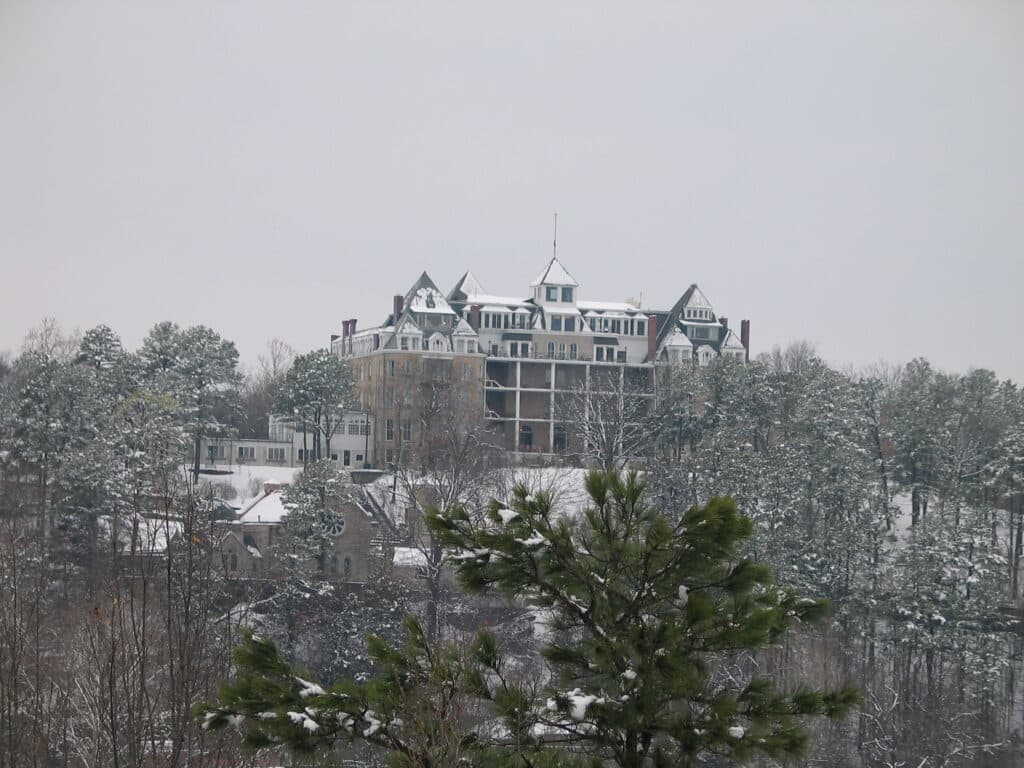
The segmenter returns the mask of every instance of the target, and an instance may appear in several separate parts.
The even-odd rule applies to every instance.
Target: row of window
[[[569,287],[545,286],[545,301],[550,302],[574,303],[574,289]]]
[[[695,309],[687,308],[685,311],[685,318],[689,319],[713,320],[711,309]]]
[[[530,317],[529,313],[524,312],[508,313],[492,313],[488,312],[481,315],[481,324],[484,329],[527,329]]]
[[[404,419],[401,424],[401,439],[406,442],[411,440],[411,419]],[[395,432],[393,419],[389,418],[385,420],[385,440],[390,442],[394,440]]]

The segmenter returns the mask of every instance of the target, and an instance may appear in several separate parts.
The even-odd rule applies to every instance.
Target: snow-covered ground
[[[234,496],[226,500],[234,507],[242,509],[254,499],[263,494],[263,486],[266,481],[282,484],[291,484],[302,469],[289,467],[254,465],[230,465],[231,474],[201,475],[201,482],[216,486],[224,484],[229,485],[234,490]]]

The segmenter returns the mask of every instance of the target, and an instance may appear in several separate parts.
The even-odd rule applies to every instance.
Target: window
[[[555,346],[554,342],[548,342],[547,347],[548,358],[554,358],[555,352]]]
[[[353,421],[348,423],[347,428],[347,433],[350,435],[355,435],[359,434],[359,424]]]
[[[394,387],[387,387],[385,391],[385,395],[384,402],[385,407],[392,407],[394,404]]]
[[[334,574],[338,574],[338,558],[336,554],[332,554],[329,560],[329,569],[330,573]]]
[[[470,380],[472,377],[472,372],[470,364],[463,364],[462,371],[462,376],[463,380]]]
[[[352,565],[350,557],[345,557],[343,563],[343,575],[346,577],[350,577],[352,573]]]
[[[548,286],[546,289],[546,300],[552,302],[558,302],[558,287]]]
[[[338,461],[339,455],[338,457],[338,453],[334,452],[332,452],[330,457],[332,461]]]
[[[621,363],[625,363],[627,354],[625,349],[617,350],[616,357],[616,361]]]
[[[477,350],[476,349],[476,342],[473,340],[469,340],[467,343],[467,352],[471,354],[475,354]]]
[[[621,334],[621,321],[617,319],[611,321],[611,332],[614,334]]]
[[[406,359],[403,365],[404,373],[409,375],[412,371],[412,360]]]
[[[566,346],[563,342],[558,345],[558,359],[565,359],[566,353]]]
[[[236,553],[232,552],[230,556],[229,563],[229,571],[236,571],[238,567],[238,558]]]
[[[698,339],[708,339],[710,334],[709,333],[709,329],[705,327],[697,327],[693,329],[692,337]]]
[[[571,360],[577,359],[578,355],[578,345],[575,343],[571,343],[569,349],[569,355]]]
[[[564,331],[571,332],[575,331],[575,317],[568,317],[564,319]]]
[[[207,448],[208,458],[212,461],[218,459],[223,459],[225,456],[225,450],[223,445],[210,444]]]
[[[307,453],[311,454],[311,452],[303,449],[297,449],[297,456],[299,460],[303,460],[307,457]]]
[[[394,427],[393,420],[389,418],[386,420],[385,427],[385,439],[388,441],[392,441],[394,438]]]
[[[400,339],[400,348],[403,350],[408,350],[409,346],[409,338],[403,335]]]
[[[385,462],[390,465],[394,463],[394,451],[391,449],[385,449]]]
[[[636,320],[636,335],[641,336],[645,335],[646,331],[646,324],[644,320]]]
[[[362,454],[356,454],[355,458],[356,460],[357,465],[362,463],[364,458]]]
[[[563,326],[563,322],[561,316],[551,316],[551,325],[550,329],[553,331],[561,331]]]
[[[343,450],[343,466],[351,466],[351,452],[348,450]]]
[[[395,360],[389,360],[387,364],[387,371],[389,376],[394,376],[395,372]]]
[[[562,302],[568,303],[572,303],[573,299],[573,289],[569,287],[563,287],[561,290],[561,298]]]
[[[267,448],[267,460],[271,462],[284,462],[284,448]]]
[[[370,425],[368,421],[360,424],[360,435],[366,436],[370,434]]]
[[[402,421],[401,432],[401,436],[403,441],[411,441],[411,419],[406,419]]]
[[[255,460],[255,447],[239,446],[238,449],[238,460]]]

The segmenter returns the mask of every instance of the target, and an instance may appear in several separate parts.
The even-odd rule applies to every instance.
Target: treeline
[[[182,466],[188,446],[227,429],[239,411],[241,378],[234,345],[204,327],[182,329],[167,322],[154,327],[137,353],[127,352],[111,329],[102,326],[70,339],[48,322],[28,335],[21,355],[2,368],[0,391],[0,767],[192,765],[202,758],[219,765],[243,765],[245,758],[230,735],[214,737],[195,727],[189,710],[196,699],[213,692],[230,669],[230,650],[238,639],[233,621],[217,621],[227,596],[223,567],[211,534],[209,510],[192,475]]]
[[[803,344],[743,366],[724,361],[706,368],[677,368],[664,384],[650,432],[656,437],[650,479],[668,508],[695,504],[717,495],[732,495],[757,525],[751,554],[773,565],[780,580],[806,594],[831,599],[835,611],[831,629],[820,636],[806,636],[780,650],[774,661],[781,669],[822,681],[853,680],[866,694],[861,716],[818,740],[819,755],[833,765],[997,765],[995,754],[1014,766],[1020,759],[1020,583],[1024,465],[1024,392],[985,369],[960,375],[939,372],[924,360],[857,373],[837,371],[824,364]]]
[[[800,344],[745,365],[720,360],[705,368],[678,367],[660,379],[656,410],[643,417],[644,440],[637,439],[635,414],[623,412],[619,438],[613,430],[597,463],[614,464],[615,445],[643,451],[645,476],[658,509],[682,511],[718,495],[731,495],[756,527],[747,554],[773,565],[779,581],[801,593],[833,601],[833,619],[743,663],[766,665],[778,680],[833,687],[853,681],[864,693],[863,712],[843,723],[819,727],[810,758],[848,766],[1014,765],[1020,753],[1013,739],[1020,729],[1020,563],[1024,546],[1024,394],[986,370],[947,375],[922,360],[866,372],[836,371]],[[277,344],[253,374],[242,375],[235,346],[209,329],[156,325],[137,352],[126,351],[111,329],[100,327],[70,339],[49,323],[30,334],[19,357],[0,364],[0,768],[31,766],[244,765],[252,760],[229,731],[212,734],[196,726],[189,708],[210,697],[232,670],[230,651],[238,642],[239,603],[258,599],[227,579],[211,529],[213,511],[194,465],[183,467],[183,457],[206,436],[259,432],[271,410],[283,410],[308,428],[317,450],[330,449],[332,414],[346,407],[346,391],[318,367],[316,352],[300,358]],[[316,628],[332,641],[333,671],[352,671],[365,655],[352,638],[369,626],[398,627],[400,606],[386,596],[367,601],[338,597],[343,633],[330,632],[334,607],[320,600]],[[479,498],[482,488],[508,488],[510,483],[464,472],[479,443],[452,439],[448,474],[430,463],[445,506]],[[306,611],[317,593],[297,579],[273,598],[267,613]],[[303,658],[291,614],[279,616],[291,658]],[[430,539],[428,563],[438,572],[442,548]],[[409,466],[398,477],[412,487],[424,474]],[[468,434],[476,427],[455,422],[451,436]]]

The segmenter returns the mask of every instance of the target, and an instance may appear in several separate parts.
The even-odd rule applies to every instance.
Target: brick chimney
[[[741,321],[741,342],[746,351],[746,362],[749,362],[750,354],[750,322],[747,318]]]
[[[473,330],[478,332],[480,328],[481,310],[480,305],[472,305],[470,311],[468,321]]]
[[[728,318],[726,317],[719,317],[718,319],[720,324],[724,327],[722,328],[728,329]]]
[[[403,310],[404,297],[401,295],[395,295],[393,302],[393,323],[397,324]]]
[[[357,319],[350,319],[348,322],[348,353],[353,355],[353,338],[356,332]]]
[[[657,352],[658,320],[657,315],[648,315],[647,339],[648,343],[648,347],[647,362],[654,362]]]

